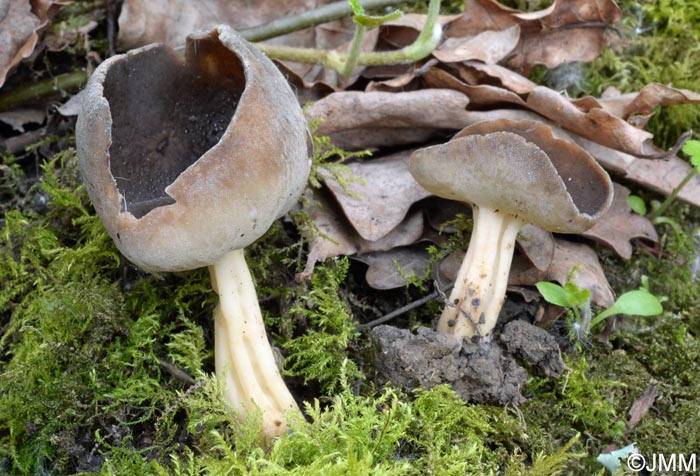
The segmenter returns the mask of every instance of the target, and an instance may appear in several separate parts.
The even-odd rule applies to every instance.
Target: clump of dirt
[[[373,328],[370,335],[376,351],[375,358],[376,378],[380,384],[390,382],[407,390],[420,387],[429,388],[445,383],[450,384],[456,393],[466,400],[478,403],[517,404],[524,402],[522,391],[528,377],[528,372],[519,362],[523,362],[529,366],[539,375],[557,377],[561,375],[563,367],[560,351],[555,339],[545,331],[522,320],[515,320],[505,325],[501,337],[490,342],[474,344],[467,340],[455,341],[453,337],[425,328],[419,328],[416,334],[408,330],[385,325]]]
[[[503,344],[508,354],[529,365],[536,375],[557,378],[561,376],[563,371],[563,363],[559,347],[556,338],[543,329],[530,324],[522,320],[516,320],[506,324],[498,340]]]

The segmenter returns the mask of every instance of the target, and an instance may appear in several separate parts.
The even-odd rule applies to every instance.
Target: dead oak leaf
[[[315,263],[333,257],[388,250],[414,243],[420,239],[423,233],[424,221],[421,213],[415,213],[407,218],[390,232],[378,240],[372,241],[363,239],[347,221],[342,212],[332,199],[319,191],[315,191],[308,199],[304,210],[316,229],[306,227],[301,231],[310,242],[309,251],[305,268],[297,278],[301,280],[308,279],[312,275]]]
[[[520,28],[517,24],[506,29],[498,31],[487,30],[472,37],[449,38],[438,47],[432,54],[437,59],[445,63],[459,62],[469,60],[478,60],[488,64],[498,63],[516,48],[520,38]]]
[[[535,35],[524,35],[510,56],[505,61],[505,65],[528,76],[535,65],[543,65],[551,69],[568,62],[579,61],[588,62],[593,60],[599,56],[604,47],[609,45],[610,41],[605,33],[605,27],[582,27],[551,30],[541,32]]]
[[[352,258],[368,265],[365,277],[368,285],[374,289],[385,290],[400,288],[406,285],[410,276],[423,276],[430,265],[431,258],[429,253],[425,249],[417,247],[403,247],[384,251],[373,252],[355,256]]]
[[[521,31],[520,39],[511,56],[504,62],[510,67],[528,75],[534,65],[543,64],[551,68],[570,61],[588,61],[596,57],[609,41],[605,30],[622,17],[621,9],[611,0],[557,0],[548,8],[534,12],[524,12],[507,7],[494,0],[468,0],[463,15],[449,24],[446,30],[447,37],[473,36],[488,30],[502,31],[517,25]]]
[[[469,103],[474,106],[496,106],[506,104],[513,104],[521,106],[526,106],[525,102],[520,96],[509,90],[501,87],[484,84],[480,84],[474,85],[465,83],[455,76],[444,70],[438,67],[430,67],[421,78],[429,88],[445,88],[455,90],[464,93],[469,99]]]
[[[566,129],[584,137],[606,146],[639,156],[651,156],[658,155],[658,151],[648,142],[653,137],[651,133],[637,128],[599,108],[593,108],[586,112],[580,110],[567,98],[549,88],[542,86],[537,86],[527,94],[526,104],[529,108]]]
[[[467,113],[466,108],[469,101],[467,97],[459,92],[443,89],[431,89],[397,93],[348,91],[336,92],[315,103],[304,112],[309,122],[322,119],[316,133],[320,135],[330,136],[334,144],[346,150],[353,150],[421,143],[433,137],[446,129],[457,129],[463,127],[454,125],[464,123]]]
[[[635,213],[630,209],[627,199],[630,194],[630,190],[614,182],[614,199],[609,209],[593,227],[581,234],[586,237],[601,243],[612,249],[620,256],[626,259],[630,259],[633,250],[631,240],[637,238],[643,238],[653,241],[658,241],[658,236],[652,224],[647,218]]]
[[[596,305],[607,308],[613,305],[615,300],[614,295],[605,275],[596,253],[590,246],[561,239],[555,239],[555,250],[549,267],[544,271],[539,270],[523,259],[514,258],[509,277],[509,284],[518,285],[534,286],[538,281],[554,281],[563,286],[569,279],[569,275],[572,274],[572,279],[579,287],[591,290],[591,299]]]
[[[342,209],[349,222],[363,239],[370,241],[376,241],[388,234],[402,222],[413,203],[431,195],[417,183],[409,171],[408,159],[412,151],[409,150],[378,159],[346,164],[353,180],[348,182],[345,187],[332,178],[326,178],[325,183]]]
[[[456,70],[460,78],[469,84],[473,85],[488,84],[502,87],[519,95],[523,95],[528,93],[534,89],[538,85],[521,74],[499,65],[482,63],[477,61],[466,61],[456,66]]]

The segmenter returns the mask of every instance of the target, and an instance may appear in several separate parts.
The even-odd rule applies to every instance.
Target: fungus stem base
[[[438,323],[438,331],[460,338],[478,338],[489,339],[494,328],[505,297],[509,271],[513,256],[516,237],[524,222],[518,218],[490,208],[473,206],[474,226],[468,249],[457,276],[454,286]]]
[[[251,275],[245,261],[243,250],[236,250],[227,254],[209,268],[214,289],[219,296],[220,301],[214,313],[215,321],[215,351],[216,373],[225,383],[224,397],[241,418],[259,408],[262,414],[262,433],[269,440],[287,431],[286,413],[291,410],[298,410],[296,403],[283,380],[277,367],[272,349],[269,343]]]

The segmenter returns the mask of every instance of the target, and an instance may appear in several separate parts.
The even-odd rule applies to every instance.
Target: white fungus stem
[[[468,249],[457,276],[454,286],[438,323],[438,330],[462,338],[480,337],[488,339],[496,324],[499,312],[504,301],[510,267],[517,235],[524,222],[515,216],[503,213],[492,208],[473,206],[473,230]]]
[[[225,383],[224,397],[241,418],[258,407],[262,414],[263,425],[262,434],[269,439],[280,435],[287,430],[286,412],[299,409],[285,384],[277,367],[273,352],[268,340],[254,285],[242,250],[235,250],[223,256],[217,263],[210,267],[213,288],[219,295],[220,301],[215,311],[215,353],[216,373]]]

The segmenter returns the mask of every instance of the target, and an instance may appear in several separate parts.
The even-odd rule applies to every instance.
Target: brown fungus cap
[[[558,233],[580,233],[593,226],[610,205],[612,198],[612,184],[608,175],[589,154],[574,143],[554,137],[551,128],[535,121],[504,120],[480,122],[466,128],[447,143],[418,150],[412,154],[410,162],[411,172],[419,184],[435,195],[490,208],[519,217],[524,221]]]
[[[165,45],[151,45],[108,59],[97,68],[88,83],[77,127],[77,142],[80,167],[90,197],[107,230],[123,254],[136,265],[148,271],[180,271],[213,264],[226,253],[249,245],[263,234],[276,218],[287,212],[297,200],[305,185],[310,168],[311,142],[305,119],[290,87],[272,62],[227,26],[219,26],[210,31],[188,37],[185,60]]]

